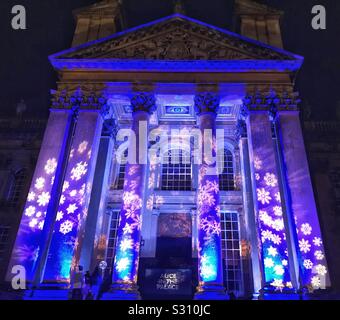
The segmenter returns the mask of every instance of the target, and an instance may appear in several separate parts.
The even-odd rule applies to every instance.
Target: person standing
[[[79,265],[76,269],[75,273],[73,274],[72,283],[72,300],[83,300],[83,294],[84,280],[83,267]]]

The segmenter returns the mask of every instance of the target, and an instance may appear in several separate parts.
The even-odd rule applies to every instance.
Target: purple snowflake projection
[[[117,244],[114,265],[114,272],[113,276],[114,282],[123,283],[137,282],[137,276],[138,260],[140,244],[140,234],[142,223],[142,209],[143,205],[141,195],[142,189],[143,187],[140,180],[142,176],[143,165],[133,165],[127,164],[125,180],[126,183],[124,189],[122,207],[120,215],[120,220],[117,237]]]

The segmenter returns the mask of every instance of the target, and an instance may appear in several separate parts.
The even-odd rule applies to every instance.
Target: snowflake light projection
[[[50,150],[49,156],[42,154],[40,159],[38,161],[26,202],[12,257],[10,264],[11,265],[19,264],[25,267],[27,274],[27,279],[33,279],[33,273],[34,263],[40,248],[40,241],[45,220],[47,208],[51,197],[51,192],[53,185],[55,170],[56,172],[57,163],[56,159],[58,150]]]
[[[202,165],[199,171],[199,184],[197,197],[198,209],[199,233],[198,235],[199,239],[198,254],[199,252],[199,269],[200,281],[204,283],[215,282],[220,283],[222,271],[219,261],[221,249],[221,243],[220,234],[221,230],[220,225],[219,200],[219,194],[218,175],[206,175],[208,167],[207,165]]]
[[[120,216],[120,221],[117,236],[117,243],[113,274],[113,281],[118,283],[136,281],[137,277],[137,270],[140,244],[140,233],[142,222],[142,209],[143,205],[141,195],[143,191],[143,184],[140,179],[145,165],[133,165],[127,164],[126,169],[127,174],[125,177],[125,182],[127,182],[124,187],[123,200]]]
[[[72,158],[70,154],[57,213],[57,218],[55,222],[53,235],[46,267],[45,276],[45,280],[50,281],[54,280],[68,282],[70,278],[70,271],[77,262],[74,257],[80,242],[79,238],[79,233],[86,219],[88,202],[92,184],[89,182],[90,174],[92,168],[89,150],[94,144],[95,123],[98,116],[93,113],[82,113],[78,116],[83,118],[78,120],[84,122],[81,128],[77,126],[72,146]],[[85,124],[88,120],[88,126]]]

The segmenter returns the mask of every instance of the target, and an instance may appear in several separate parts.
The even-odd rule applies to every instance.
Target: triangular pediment
[[[274,48],[231,32],[192,19],[182,15],[177,14],[136,28],[135,28],[111,36],[107,38],[103,39],[74,48],[53,56],[54,59],[121,59],[178,61],[199,60],[221,61],[226,60],[296,60],[297,56],[282,50]]]

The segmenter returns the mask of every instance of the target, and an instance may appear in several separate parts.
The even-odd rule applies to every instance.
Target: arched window
[[[161,177],[161,189],[164,190],[188,191],[192,190],[192,171],[191,158],[190,153],[184,150],[180,149],[173,149],[166,152],[163,157]]]
[[[233,159],[233,155],[229,149],[225,148],[223,154],[218,155],[218,166],[220,174],[219,175],[219,185],[220,191],[233,191],[235,190],[234,169]]]
[[[7,201],[8,205],[12,206],[16,206],[23,195],[24,188],[27,175],[26,169],[22,169],[18,171],[12,176],[12,178],[9,187],[9,193],[8,191]]]

